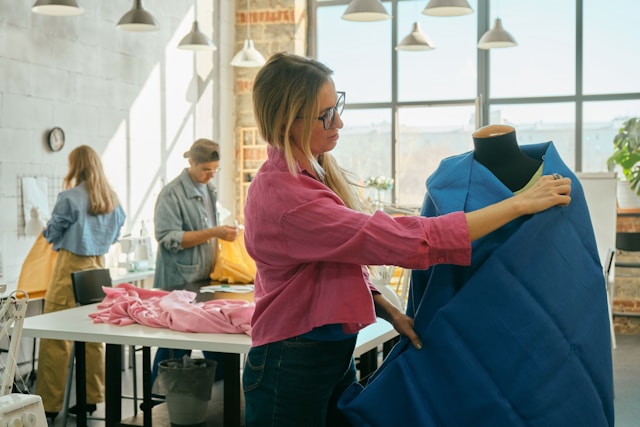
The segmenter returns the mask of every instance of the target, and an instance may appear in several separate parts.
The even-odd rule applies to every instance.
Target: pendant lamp
[[[422,13],[431,16],[460,16],[469,14],[474,11],[466,0],[430,0]]]
[[[433,44],[421,30],[419,23],[415,22],[412,29],[411,33],[404,38],[395,48],[396,50],[401,51],[420,51],[431,50],[435,48]]]
[[[430,0],[429,2],[422,12],[426,15],[433,16],[460,16],[469,14],[474,11],[466,0]]]
[[[132,9],[124,14],[117,24],[117,28],[126,31],[139,32],[156,31],[160,29],[157,21],[150,13],[143,9],[141,0],[134,0]]]
[[[251,14],[251,2],[248,0],[248,12],[247,33],[247,37],[244,42],[243,48],[234,56],[231,62],[231,66],[238,67],[250,68],[261,67],[266,62],[264,56],[254,47],[254,43],[250,36]]]
[[[517,46],[517,43],[510,33],[503,29],[501,18],[496,18],[495,21],[494,26],[481,37],[478,43],[478,48],[487,50],[494,48],[503,48]]]
[[[79,6],[75,0],[37,0],[32,7],[32,12],[40,14],[56,16],[72,16],[79,15],[84,13],[84,9]]]
[[[369,22],[386,20],[391,18],[382,3],[378,0],[352,0],[341,18],[348,21],[365,22]]]
[[[186,50],[199,51],[212,50],[216,50],[217,48],[211,39],[207,35],[200,31],[197,20],[194,20],[191,31],[179,42],[178,48]]]

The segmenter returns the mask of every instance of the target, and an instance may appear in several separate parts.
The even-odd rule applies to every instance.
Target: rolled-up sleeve
[[[155,209],[155,235],[158,242],[161,245],[167,250],[175,253],[183,249],[182,245],[182,241],[184,234],[182,216],[180,211],[181,206],[178,200],[174,200],[170,195],[161,195],[158,199]]]
[[[354,263],[366,265],[385,263],[415,269],[427,268],[432,265],[445,263],[449,264],[468,265],[471,257],[471,246],[466,218],[462,211],[435,218],[428,218],[415,216],[393,217],[379,210],[372,215],[353,211],[338,203],[330,197],[319,197],[312,201],[288,211],[282,215],[280,225],[285,247],[283,252],[298,262],[325,261]]]

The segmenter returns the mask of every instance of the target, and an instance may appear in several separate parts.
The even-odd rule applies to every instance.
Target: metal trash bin
[[[171,359],[158,362],[158,374],[154,388],[157,386],[157,392],[165,395],[169,414],[170,422],[176,425],[196,425],[204,423],[207,415],[207,407],[212,395],[212,387],[214,383],[217,361],[205,359],[193,359],[186,355],[180,359]]]

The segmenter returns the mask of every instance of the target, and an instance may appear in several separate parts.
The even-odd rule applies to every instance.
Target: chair
[[[77,305],[79,306],[97,303],[104,299],[105,295],[102,286],[111,286],[111,281],[110,274],[108,269],[94,269],[90,270],[78,271],[71,273],[71,278],[74,296]],[[72,346],[72,351],[68,366],[68,370],[63,407],[64,411],[64,425],[67,425],[67,421],[69,410],[70,396],[74,363],[77,359],[76,352],[76,343],[74,342]],[[88,417],[88,419],[98,419],[92,418]]]
[[[621,270],[618,269],[631,269],[629,276],[637,276],[637,270],[640,269],[640,262],[637,261],[638,256],[640,256],[640,232],[616,232],[616,249],[627,252],[633,252],[633,254],[623,254],[626,255],[631,255],[631,261],[624,261],[616,255],[614,265],[616,272],[616,276]],[[640,317],[640,313],[629,311],[612,311],[612,316],[636,317]],[[612,300],[615,293],[615,279],[612,283]],[[626,275],[623,272],[620,276]]]
[[[78,271],[71,273],[71,277],[75,301],[78,306],[92,304],[101,302],[105,296],[103,286],[112,287],[112,282],[109,269],[94,269],[89,270]],[[69,362],[67,381],[65,389],[64,410],[64,425],[66,425],[69,408],[71,385],[73,374],[73,366],[76,359],[76,346],[74,342],[72,350],[72,356]],[[137,387],[137,371],[135,362],[132,363],[133,373],[133,396],[123,396],[123,398],[128,398],[134,400],[134,413],[137,413],[138,406]],[[131,346],[130,354],[134,354],[134,346]],[[102,418],[92,418],[88,417],[88,419],[92,419],[105,420]]]

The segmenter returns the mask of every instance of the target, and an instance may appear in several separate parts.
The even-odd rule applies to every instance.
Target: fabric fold
[[[250,322],[254,309],[254,303],[242,300],[229,300],[221,299],[202,302],[195,302],[196,293],[184,290],[167,291],[158,289],[142,289],[127,283],[123,283],[113,287],[103,287],[106,297],[98,306],[98,311],[89,315],[95,323],[105,323],[123,326],[135,323],[157,328],[166,328],[183,332],[218,333],[243,333],[251,336],[251,327]]]

